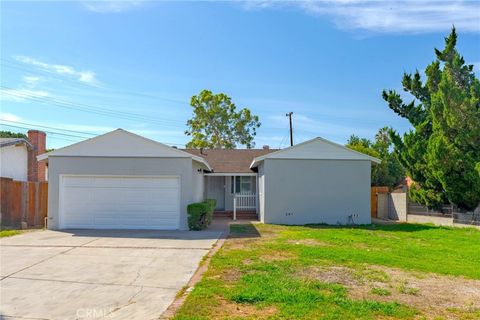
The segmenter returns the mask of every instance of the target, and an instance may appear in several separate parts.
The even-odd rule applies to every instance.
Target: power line
[[[47,97],[40,97],[33,94],[29,94],[25,92],[19,92],[12,88],[3,86],[0,86],[1,90],[0,92],[16,98],[27,99],[44,104],[53,105],[58,107],[90,113],[109,117],[113,117],[126,120],[148,122],[160,125],[176,127],[185,127],[182,125],[177,125],[172,123],[181,123],[181,121],[172,120],[156,118],[133,113],[118,111],[110,109],[102,108],[84,104],[74,103],[63,100]]]
[[[65,136],[70,137],[85,139],[89,139],[87,137],[75,135],[62,133],[51,131],[41,130],[43,131],[50,134]],[[2,124],[0,125],[11,127],[27,130],[33,129],[37,129],[35,128],[21,126],[18,126],[7,124]]]
[[[96,136],[97,134],[92,133],[88,132],[77,131],[73,130],[56,128],[48,126],[34,124],[16,121],[7,120],[3,119],[0,119],[1,121],[18,124],[26,125],[30,126],[34,126],[47,129],[59,130],[69,132],[83,134],[92,136]]]
[[[18,122],[7,120],[0,119],[0,121],[5,122],[15,123],[27,125],[29,127],[0,123],[0,125],[27,130],[33,129],[43,128],[60,131],[74,132],[93,136],[97,136],[99,135],[93,133],[85,132],[70,130],[65,129],[39,125],[26,123],[24,122]],[[75,138],[88,139],[92,138],[93,137],[88,137],[69,134],[51,131],[44,130],[42,129],[42,131],[43,131],[50,134],[71,137]],[[162,142],[165,144],[179,146],[185,146],[185,144],[174,143],[170,142]],[[77,142],[79,141],[76,141],[71,140],[69,141]]]

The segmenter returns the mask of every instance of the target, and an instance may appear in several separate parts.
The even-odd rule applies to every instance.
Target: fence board
[[[373,218],[377,218],[378,214],[378,204],[377,195],[378,193],[383,194],[388,194],[389,190],[389,188],[388,187],[380,186],[373,186],[375,187],[371,187],[371,217]]]
[[[47,217],[48,190],[48,182],[36,182],[16,181],[9,178],[0,178],[0,201],[1,223],[2,227],[13,227],[19,228],[24,221],[28,227],[38,227],[43,226],[44,217]]]

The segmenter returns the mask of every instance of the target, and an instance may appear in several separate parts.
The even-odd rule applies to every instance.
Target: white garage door
[[[167,230],[179,228],[180,210],[180,192],[179,179],[175,177],[162,177],[154,176],[148,177],[126,176],[62,176],[60,196],[60,228],[125,229],[163,229]]]

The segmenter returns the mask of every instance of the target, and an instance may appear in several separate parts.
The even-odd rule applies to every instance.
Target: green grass
[[[283,319],[412,319],[422,312],[411,307],[392,301],[376,301],[375,297],[390,296],[390,291],[374,286],[370,292],[374,298],[358,299],[349,296],[348,288],[342,284],[322,281],[322,276],[315,277],[315,270],[334,267],[352,270],[352,279],[368,283],[388,283],[391,279],[385,271],[368,267],[372,265],[398,268],[423,274],[430,272],[446,275],[462,276],[480,280],[480,231],[472,229],[458,229],[420,225],[363,226],[359,227],[297,226],[260,225],[232,225],[230,239],[212,258],[207,272],[189,295],[186,301],[177,313],[175,319],[257,319],[262,318]],[[393,289],[405,294],[416,295],[416,289],[404,284]]]
[[[1,230],[0,233],[0,238],[4,237],[8,237],[19,234],[22,231],[18,230]]]

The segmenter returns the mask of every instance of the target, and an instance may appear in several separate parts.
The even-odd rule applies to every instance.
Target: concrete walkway
[[[46,231],[38,231],[1,239],[0,244],[1,257],[0,282],[1,290],[0,319],[98,319],[106,317],[113,319],[157,319],[173,300],[176,294],[190,280],[202,258],[219,238],[224,228],[221,223],[212,230],[199,232],[177,231],[113,231],[73,230],[68,232]]]

